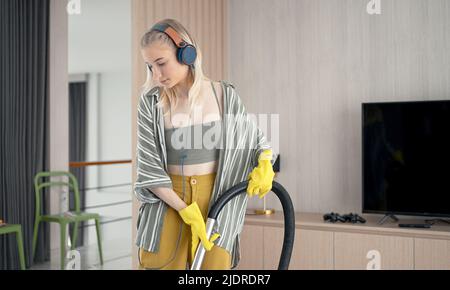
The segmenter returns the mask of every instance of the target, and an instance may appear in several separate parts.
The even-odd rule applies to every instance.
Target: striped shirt
[[[136,163],[137,167],[137,174],[134,186],[134,193],[136,197],[142,204],[139,210],[137,225],[136,245],[150,252],[157,252],[159,248],[161,231],[166,210],[168,205],[157,197],[151,190],[152,188],[163,187],[172,188],[172,183],[167,170],[167,154],[164,133],[164,122],[162,108],[157,105],[160,100],[159,88],[155,87],[148,93],[140,97],[137,118],[138,130]],[[211,199],[209,209],[221,194],[233,186],[248,179],[250,172],[257,166],[259,154],[270,147],[264,135],[253,119],[248,116],[244,105],[232,84],[222,81],[223,99],[224,106],[222,122],[222,142],[220,146],[219,161]],[[247,194],[241,194],[226,204],[220,213],[217,220],[217,230],[221,235],[216,245],[225,249],[232,255],[232,268],[236,267],[240,259],[239,244],[239,236],[242,230],[248,198]],[[272,156],[272,165],[276,159],[276,156]]]

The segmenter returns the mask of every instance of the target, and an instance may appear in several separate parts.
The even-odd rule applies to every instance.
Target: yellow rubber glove
[[[216,233],[212,235],[210,240],[207,239],[205,222],[202,215],[197,203],[195,202],[178,212],[181,217],[186,224],[190,225],[191,229],[192,237],[192,243],[191,256],[193,260],[194,258],[195,252],[198,246],[200,239],[204,247],[207,251],[211,250],[214,245],[213,243],[220,235]]]
[[[275,174],[271,163],[272,157],[272,151],[269,149],[263,151],[260,155],[258,159],[258,166],[253,169],[249,176],[249,183],[247,188],[247,192],[250,198],[257,193],[260,199],[261,199],[271,190],[273,181]]]

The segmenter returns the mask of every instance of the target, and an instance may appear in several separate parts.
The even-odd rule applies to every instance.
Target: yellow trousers
[[[169,206],[165,215],[161,232],[161,238],[159,247],[159,251],[155,253],[146,251],[142,249],[139,250],[140,269],[151,269],[182,270],[189,269],[193,258],[191,255],[191,228],[183,222],[177,211]],[[184,176],[185,193],[183,197],[183,183],[181,175],[169,175],[172,181],[173,189],[186,204],[197,203],[206,222],[206,216],[214,184],[216,173],[202,175]],[[204,270],[226,270],[231,268],[231,255],[224,249],[215,245],[212,249],[206,252],[201,269]]]

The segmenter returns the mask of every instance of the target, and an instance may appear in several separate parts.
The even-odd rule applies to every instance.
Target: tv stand
[[[385,216],[378,221],[378,225],[381,225],[385,223],[387,219],[391,218],[392,219],[396,222],[400,221],[399,220],[395,215],[391,214],[386,214]]]
[[[429,219],[425,220],[425,223],[432,225],[437,224],[435,223],[441,222],[446,224],[450,224],[450,221],[445,219],[437,218],[435,219]]]
[[[305,269],[316,270],[320,269],[331,270],[359,270],[374,269],[378,262],[380,270],[411,270],[415,269],[426,270],[434,269],[443,270],[450,270],[450,225],[438,223],[430,229],[416,228],[401,228],[390,219],[382,226],[377,224],[382,215],[363,216],[367,220],[365,224],[333,223],[324,222],[322,213],[306,213],[296,212],[296,238],[289,268],[290,270]],[[283,241],[284,221],[283,213],[276,212],[269,216],[249,215],[245,216],[245,222],[240,241],[241,251],[241,260],[238,270],[277,269]],[[406,223],[422,222],[420,220],[401,217],[399,222]],[[255,240],[262,241],[255,245]]]

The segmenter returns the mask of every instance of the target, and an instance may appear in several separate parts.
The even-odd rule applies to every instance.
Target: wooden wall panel
[[[450,0],[411,0],[381,1],[381,15],[369,15],[366,11],[367,0],[230,0],[229,18],[230,30],[230,79],[235,85],[249,112],[279,114],[281,169],[276,179],[290,192],[296,212],[361,212],[361,102],[375,101],[450,99]],[[267,206],[282,209],[274,195],[267,195]],[[249,201],[249,207],[262,206],[257,198]]]

